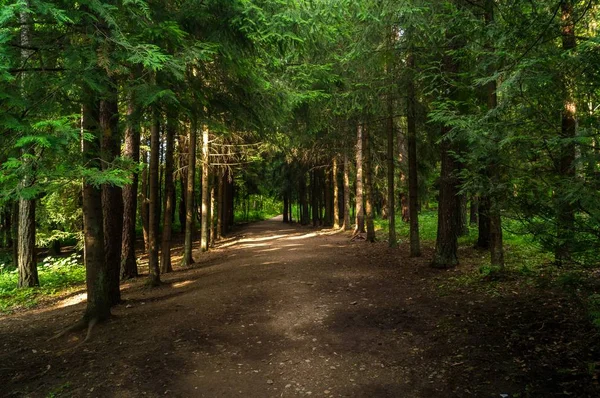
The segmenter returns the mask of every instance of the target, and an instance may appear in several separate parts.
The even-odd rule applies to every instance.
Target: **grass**
[[[80,254],[73,254],[66,257],[46,257],[42,263],[38,264],[38,272],[40,283],[40,287],[28,288],[17,288],[18,278],[17,270],[13,267],[8,266],[4,264],[0,264],[0,313],[12,312],[21,308],[29,308],[37,306],[41,300],[49,297],[53,297],[75,286],[80,285],[85,282],[85,268],[82,264]]]

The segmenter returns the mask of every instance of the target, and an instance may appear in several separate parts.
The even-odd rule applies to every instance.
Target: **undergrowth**
[[[30,308],[36,306],[42,298],[52,297],[74,286],[82,284],[85,280],[85,268],[82,263],[82,255],[74,253],[66,257],[46,257],[38,266],[38,272],[40,283],[40,287],[26,288],[17,288],[18,278],[17,270],[13,267],[6,264],[0,264],[0,312],[8,312],[13,311],[19,308]]]

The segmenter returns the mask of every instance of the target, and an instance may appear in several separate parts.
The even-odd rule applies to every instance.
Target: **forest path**
[[[525,332],[552,328],[553,311],[559,311],[560,299],[551,304],[529,297],[491,298],[461,294],[440,293],[437,287],[456,271],[437,271],[425,266],[432,253],[427,248],[422,259],[409,259],[405,247],[393,250],[383,243],[350,242],[350,234],[287,225],[276,219],[246,226],[210,253],[196,254],[196,266],[164,276],[165,285],[151,290],[138,281],[124,287],[124,303],[114,308],[114,320],[96,327],[91,341],[79,347],[83,335],[75,333],[48,343],[45,339],[82,316],[84,303],[10,316],[0,320],[0,396],[77,396],[112,397],[166,396],[189,397],[400,397],[497,396],[525,390],[526,384],[547,383],[546,369],[527,356],[528,349],[545,361],[536,344],[529,348],[514,344],[515,324],[527,328]],[[566,326],[576,343],[578,319]],[[560,361],[566,360],[555,348],[548,354]],[[462,256],[481,255],[469,249]],[[519,305],[527,306],[526,311],[514,312]],[[556,341],[548,340],[547,345],[556,347]]]

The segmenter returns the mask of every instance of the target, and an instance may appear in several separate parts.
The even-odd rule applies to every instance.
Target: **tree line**
[[[195,223],[200,222],[200,250],[205,251],[232,228],[236,204],[259,192],[281,200],[284,221],[355,230],[355,236],[372,242],[376,239],[374,218],[387,218],[389,225],[388,245],[396,247],[396,211],[409,226],[410,256],[422,255],[418,216],[423,206],[437,209],[437,237],[431,265],[442,269],[459,264],[458,239],[476,221],[478,233],[477,246],[489,251],[491,266],[504,267],[503,221],[509,219],[521,233],[533,236],[544,249],[553,252],[556,264],[596,264],[600,228],[598,118],[598,6],[592,1],[550,0],[519,2],[496,0],[377,1],[322,0],[318,1],[204,0],[153,2],[140,0],[64,2],[3,1],[0,22],[1,135],[2,245],[12,248],[21,286],[37,286],[36,244],[58,250],[61,242],[76,241],[84,246],[89,306],[81,324],[104,320],[120,299],[119,280],[137,276],[136,227],[140,226],[148,256],[149,284],[159,284],[161,273],[171,272],[171,243],[175,226],[184,234],[183,266],[191,265]]]

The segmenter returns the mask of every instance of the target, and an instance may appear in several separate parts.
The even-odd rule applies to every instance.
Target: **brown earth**
[[[516,283],[491,295],[480,289],[439,287],[452,285],[452,277],[471,270],[483,254],[470,249],[462,249],[463,264],[457,270],[439,271],[426,266],[432,250],[426,248],[421,259],[409,259],[407,248],[389,249],[385,243],[350,242],[350,234],[285,225],[276,219],[244,227],[235,238],[224,242],[211,253],[197,254],[195,267],[163,276],[165,284],[158,288],[144,287],[143,278],[123,286],[124,303],[113,309],[114,318],[94,328],[91,340],[81,345],[84,333],[72,333],[48,342],[56,332],[78,321],[86,306],[76,294],[55,305],[0,318],[0,396],[83,397],[295,397],[499,397],[600,396],[597,380],[600,363],[597,333],[573,297],[552,289],[542,289]]]

